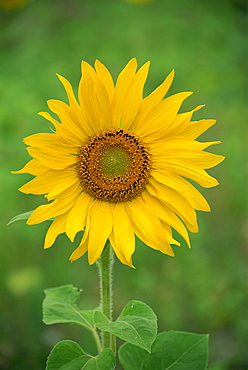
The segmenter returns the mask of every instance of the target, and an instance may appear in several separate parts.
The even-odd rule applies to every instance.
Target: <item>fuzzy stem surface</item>
[[[101,308],[104,315],[112,322],[113,302],[113,275],[112,277],[113,269],[113,262],[114,260],[113,255],[113,251],[111,246],[109,240],[108,240],[103,251],[98,263],[100,282],[100,288]],[[102,331],[102,345],[103,349],[108,348],[112,349],[115,354],[116,351],[116,340],[115,336],[108,332]]]

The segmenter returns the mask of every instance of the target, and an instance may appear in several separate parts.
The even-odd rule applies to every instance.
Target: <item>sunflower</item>
[[[68,96],[69,104],[56,100],[48,100],[48,108],[58,116],[59,120],[54,119],[49,113],[43,112],[38,113],[54,125],[53,132],[34,134],[24,139],[29,154],[32,158],[22,169],[12,173],[26,173],[36,176],[18,190],[27,194],[44,194],[48,202],[35,209],[26,223],[32,225],[54,218],[46,234],[44,248],[51,247],[58,235],[64,232],[72,242],[78,232],[84,230],[81,242],[70,258],[72,262],[88,252],[88,264],[93,264],[100,256],[108,239],[121,263],[132,266],[132,256],[135,250],[135,235],[150,247],[170,256],[174,255],[171,244],[180,245],[172,236],[172,228],[176,230],[190,246],[188,231],[198,232],[196,210],[210,211],[208,203],[198,190],[187,179],[192,180],[207,188],[215,186],[219,183],[205,171],[221,162],[224,157],[204,151],[208,147],[220,142],[197,142],[196,138],[214,124],[216,120],[206,119],[198,121],[191,121],[193,113],[203,107],[202,105],[186,113],[178,113],[183,101],[190,96],[192,92],[183,92],[164,98],[174,78],[173,70],[160,86],[144,99],[143,90],[148,73],[149,61],[137,70],[137,60],[132,58],[119,75],[115,85],[107,68],[97,60],[94,67],[83,61],[81,78],[76,99],[71,85],[64,77],[57,75]]]

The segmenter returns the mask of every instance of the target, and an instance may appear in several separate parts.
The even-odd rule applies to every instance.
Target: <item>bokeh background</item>
[[[224,154],[227,158],[220,166],[210,171],[221,182],[219,187],[202,190],[212,208],[211,214],[198,212],[200,232],[191,236],[193,248],[189,250],[183,240],[180,248],[174,247],[176,258],[162,255],[139,242],[134,257],[136,271],[115,261],[114,296],[116,317],[130,299],[142,300],[153,308],[159,319],[159,331],[176,330],[210,334],[210,370],[248,370],[247,346],[248,340],[248,321],[247,266],[248,262],[247,231],[248,227],[247,204],[247,125],[245,121],[245,81],[247,61],[247,2],[234,0],[156,0],[152,1],[96,0],[58,0],[28,1],[0,0],[0,96],[1,164],[0,168],[1,196],[0,303],[0,369],[44,370],[47,354],[58,340],[69,339],[78,341],[87,352],[96,353],[93,340],[83,329],[68,325],[45,326],[42,322],[42,302],[45,288],[71,283],[84,290],[79,305],[90,310],[99,304],[97,266],[88,266],[86,256],[71,264],[68,259],[78,242],[72,245],[63,234],[51,249],[43,251],[43,241],[49,223],[28,227],[23,220],[6,227],[7,222],[15,215],[31,210],[44,201],[43,197],[21,194],[17,189],[31,178],[27,175],[12,176],[9,171],[20,169],[29,159],[21,138],[40,132],[49,132],[51,125],[35,113],[47,110],[46,100],[53,98],[66,99],[63,89],[55,75],[59,72],[72,82],[76,90],[80,75],[80,63],[82,59],[92,63],[99,58],[110,70],[115,78],[130,58],[136,56],[140,65],[150,59],[152,64],[145,90],[146,95],[157,87],[172,69],[176,69],[176,77],[170,93],[190,90],[195,92],[184,104],[182,111],[191,109],[199,104],[206,104],[205,108],[195,114],[194,118],[216,118],[219,123],[202,136],[202,140],[221,140],[224,144],[213,148],[213,152]]]

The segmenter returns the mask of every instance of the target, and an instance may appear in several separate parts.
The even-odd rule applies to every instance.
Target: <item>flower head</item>
[[[172,236],[172,227],[190,244],[187,228],[194,233],[198,231],[196,210],[210,211],[208,203],[195,187],[185,179],[192,180],[207,188],[215,186],[219,183],[205,171],[221,162],[224,157],[206,152],[206,148],[220,142],[197,142],[196,138],[214,124],[215,120],[204,119],[199,121],[191,121],[193,113],[203,107],[199,106],[189,112],[178,113],[183,101],[193,93],[183,92],[164,98],[172,82],[174,75],[173,70],[161,85],[147,97],[143,99],[143,89],[148,73],[149,63],[144,64],[137,72],[137,59],[132,59],[119,75],[115,85],[109,72],[104,65],[96,60],[94,68],[82,61],[82,77],[79,85],[77,102],[70,83],[66,79],[58,75],[67,93],[69,104],[56,100],[47,101],[50,110],[58,116],[59,120],[54,119],[49,113],[38,113],[53,124],[55,130],[51,133],[40,133],[28,137],[23,141],[29,146],[27,150],[32,158],[21,170],[13,173],[28,173],[36,177],[18,189],[26,194],[44,194],[49,203],[38,207],[26,222],[30,225],[37,224],[51,218],[55,218],[47,232],[45,240],[45,248],[51,247],[58,235],[64,232],[72,242],[78,232],[84,230],[82,239],[78,247],[70,257],[71,261],[78,259],[87,251],[89,263],[93,264],[100,256],[108,238],[116,254],[122,263],[132,266],[132,255],[135,249],[135,235],[150,247],[169,255],[174,255],[171,244],[180,245]]]

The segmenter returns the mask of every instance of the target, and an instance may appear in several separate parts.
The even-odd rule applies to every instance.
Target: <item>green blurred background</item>
[[[49,131],[51,125],[35,113],[46,110],[46,100],[52,98],[65,99],[65,93],[54,73],[60,73],[72,82],[76,90],[80,75],[80,63],[82,59],[92,63],[97,59],[101,60],[116,77],[130,58],[136,56],[140,65],[150,59],[152,63],[145,93],[150,93],[172,69],[176,69],[176,77],[170,93],[190,90],[196,92],[184,103],[183,110],[189,110],[200,104],[206,104],[205,108],[195,114],[195,118],[216,118],[219,123],[202,136],[202,140],[220,140],[224,143],[212,150],[227,157],[223,164],[210,171],[221,183],[216,189],[202,189],[212,208],[211,214],[198,212],[200,232],[191,236],[193,248],[189,250],[182,239],[182,246],[174,248],[177,257],[171,258],[138,243],[134,257],[135,271],[116,260],[114,281],[115,317],[119,314],[124,305],[131,299],[142,300],[153,308],[159,319],[159,331],[176,330],[210,334],[210,370],[239,370],[248,369],[247,349],[248,337],[247,265],[248,261],[247,236],[247,169],[245,165],[247,125],[245,121],[245,65],[247,61],[246,25],[247,19],[247,5],[246,1],[216,0],[155,0],[144,4],[121,0],[32,0],[15,9],[0,9],[0,54],[1,204],[1,227],[0,274],[1,278],[0,323],[0,369],[44,369],[46,357],[54,344],[59,340],[70,339],[78,341],[87,352],[95,353],[94,342],[87,332],[69,325],[44,326],[41,307],[45,288],[71,283],[75,286],[84,289],[80,304],[85,308],[95,308],[99,303],[97,266],[88,266],[86,256],[71,264],[68,259],[78,242],[72,245],[63,234],[51,249],[43,251],[43,241],[49,222],[34,226],[27,226],[24,221],[5,226],[14,215],[31,210],[44,201],[43,197],[21,194],[17,189],[31,178],[27,175],[12,176],[9,171],[20,169],[29,159],[21,138],[35,133]]]

